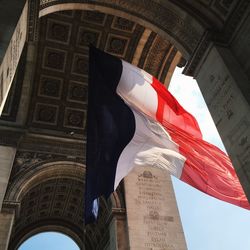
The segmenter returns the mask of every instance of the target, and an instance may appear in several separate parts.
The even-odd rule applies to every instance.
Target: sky
[[[67,236],[63,234],[55,232],[43,232],[45,233],[40,233],[32,237],[27,240],[20,246],[18,250],[80,250],[76,243],[70,238]]]
[[[179,211],[188,248],[188,250],[250,250],[250,245],[249,229],[250,227],[250,211],[232,205],[218,200],[202,193],[173,177],[173,183]],[[205,140],[210,142],[225,150],[202,96],[196,81],[191,78],[181,74],[181,69],[177,68],[173,75],[169,89],[185,109],[194,115],[198,121]],[[75,243],[69,238],[63,235],[54,233],[42,233],[27,240],[18,250],[78,250]]]

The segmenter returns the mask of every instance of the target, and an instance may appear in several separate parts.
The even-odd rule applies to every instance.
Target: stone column
[[[25,66],[25,70],[23,82],[22,87],[21,97],[20,101],[16,120],[16,124],[23,126],[25,123],[27,119],[28,110],[29,110],[28,106],[29,104],[32,86],[34,80],[35,64],[36,66],[35,55],[36,46],[37,46],[36,42],[28,42],[27,45],[27,53]]]
[[[14,213],[9,213],[4,212],[0,213],[0,250],[7,250],[10,236],[12,227],[13,225],[14,217]]]
[[[2,205],[4,197],[7,187],[12,167],[16,151],[16,149],[12,147],[2,146],[0,146],[0,210],[2,209]],[[13,223],[14,217],[14,212],[8,212],[2,211],[0,214],[0,250],[6,250],[8,246],[9,239]]]
[[[6,146],[1,146],[0,144],[0,212],[1,210],[3,201],[7,187],[11,171],[15,155],[16,151],[16,149],[12,147]],[[1,220],[0,223],[1,225]]]
[[[229,49],[211,45],[207,50],[201,61],[200,67],[196,72],[196,78],[212,116],[226,148],[242,184],[248,198],[250,201],[250,109],[246,97],[249,93],[249,80],[239,64]]]
[[[106,246],[105,250],[118,250],[116,249],[123,250],[129,250],[128,244],[127,231],[127,226],[125,209],[112,209],[112,214],[109,225],[109,231],[110,239],[107,246]]]
[[[8,47],[2,60],[0,66],[0,117],[3,110],[5,103],[7,99],[10,88],[14,78],[15,74],[21,55],[26,40],[27,30],[28,4],[26,3],[23,9],[22,13],[14,31]]]
[[[114,238],[113,241],[111,236],[111,242],[114,241],[116,242],[116,248],[110,248],[115,250],[119,249],[120,250],[127,250],[129,249],[127,233],[127,227],[126,214],[124,209],[113,209],[113,218],[110,224],[110,234],[115,236],[115,240]],[[112,231],[114,232],[111,233],[111,230]]]
[[[164,249],[171,250],[185,250],[187,249],[174,193],[170,176],[165,170],[149,167],[136,167],[125,179],[125,192],[127,215],[129,242],[129,250],[160,250]]]

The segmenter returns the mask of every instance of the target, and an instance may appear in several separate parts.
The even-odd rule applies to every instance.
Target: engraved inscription
[[[165,198],[162,191],[162,182],[161,178],[154,175],[151,171],[145,170],[143,173],[138,175],[136,185],[138,188],[138,192],[137,201],[138,205],[142,205],[144,207],[145,211],[143,218],[143,223],[147,237],[146,238],[144,244],[145,249],[176,249],[173,245],[169,244],[168,241],[167,229],[169,224],[174,222],[174,216],[168,216],[161,210],[164,206],[165,202]]]
[[[216,126],[220,126],[222,121],[226,122],[227,121],[232,119],[235,113],[234,109],[234,105],[233,105],[237,98],[233,90],[233,86],[231,82],[230,76],[227,74],[223,76],[222,76],[218,74],[211,74],[209,77],[210,84],[209,86],[205,95],[209,95],[207,101],[208,106],[213,110],[213,112],[214,116],[213,116]]]

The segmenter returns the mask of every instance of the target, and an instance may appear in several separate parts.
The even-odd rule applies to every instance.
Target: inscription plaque
[[[249,106],[239,87],[244,83],[244,73],[231,53],[231,52],[226,49],[218,47],[213,47],[209,52],[203,63],[197,76],[197,80],[212,116],[229,154],[234,166],[236,169],[242,183],[243,185],[245,179],[250,177],[250,174],[248,170],[250,162],[250,113]],[[243,187],[250,190],[248,183]],[[236,72],[240,77],[239,79],[234,72]],[[249,199],[249,194],[247,192],[248,197]]]
[[[239,89],[235,80],[231,74],[229,69],[225,63],[221,55],[222,51],[220,54],[215,46],[210,52],[202,66],[197,76],[197,80],[199,85],[218,130],[220,131],[222,135],[228,134],[237,124],[243,117],[246,112],[248,113],[249,111],[248,105],[246,105],[243,95]],[[232,66],[233,68],[233,62],[231,62]],[[228,53],[226,50],[224,53]]]
[[[174,194],[170,177],[165,170],[149,167],[137,167],[125,180],[125,187],[127,210],[130,243],[131,249],[137,250],[141,249],[146,250],[181,250],[186,248],[183,232],[179,217]]]

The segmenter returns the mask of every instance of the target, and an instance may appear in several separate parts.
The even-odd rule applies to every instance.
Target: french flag
[[[201,191],[219,199],[250,210],[249,203],[244,193],[231,162],[227,155],[215,146],[204,141],[198,124],[195,118],[187,112],[157,79],[144,71],[126,62],[90,46],[89,61],[89,81],[87,131],[87,145],[85,199],[85,224],[91,223],[97,219],[99,206],[98,199],[101,195],[107,199],[117,187],[122,179],[136,166],[151,166],[164,169],[171,174]]]

